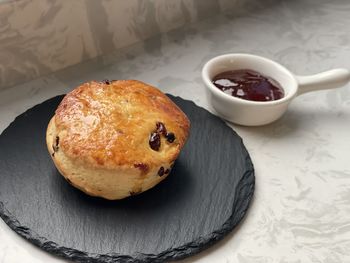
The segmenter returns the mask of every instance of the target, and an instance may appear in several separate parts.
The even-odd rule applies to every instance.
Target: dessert
[[[46,139],[48,150],[56,167],[69,183],[88,194],[112,200],[120,199],[143,192],[151,188],[168,176],[174,163],[186,141],[189,134],[190,122],[184,113],[164,94],[159,90],[151,86],[136,80],[94,81],[83,84],[67,94],[59,105],[47,128]]]

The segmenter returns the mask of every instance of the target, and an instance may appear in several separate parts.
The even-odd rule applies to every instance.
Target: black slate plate
[[[182,258],[200,251],[219,240],[236,226],[245,214],[254,191],[254,172],[252,163],[240,137],[218,118],[193,103],[177,97],[169,96],[173,101],[182,108],[191,121],[191,134],[187,143],[168,178],[154,188],[142,194],[119,201],[108,201],[88,196],[70,186],[57,172],[47,152],[45,142],[45,133],[48,122],[63,97],[58,96],[36,106],[19,116],[15,120],[0,136],[0,216],[17,233],[48,252],[79,262],[159,262]]]

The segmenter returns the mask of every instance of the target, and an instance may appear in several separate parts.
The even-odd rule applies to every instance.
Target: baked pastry
[[[56,167],[69,183],[88,194],[112,200],[124,198],[131,195],[138,194],[151,188],[166,178],[186,141],[189,134],[190,122],[184,113],[164,94],[159,90],[151,86],[136,80],[99,81],[93,81],[83,84],[66,95],[58,107],[47,128],[46,139],[48,150]]]

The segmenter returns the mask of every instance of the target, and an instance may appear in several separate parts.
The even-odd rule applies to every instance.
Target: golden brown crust
[[[59,150],[64,152],[65,156],[82,165],[94,168],[113,169],[123,167],[138,168],[142,175],[164,163],[172,163],[177,157],[187,138],[189,130],[189,121],[184,113],[165,95],[157,89],[139,81],[132,80],[111,81],[109,84],[93,81],[82,85],[66,95],[58,107],[54,119],[56,134],[59,138]],[[149,138],[152,132],[156,130],[156,122],[163,122],[168,132],[175,133],[175,141],[171,143],[163,136],[161,136],[161,145],[159,151],[153,150],[149,144]]]
[[[159,167],[156,167],[152,170],[148,170],[146,174],[139,171],[139,169],[134,167],[130,168],[122,166],[117,169],[104,169],[103,167],[95,168],[83,165],[67,157],[57,144],[56,129],[53,117],[50,121],[47,130],[46,139],[48,150],[56,167],[65,179],[72,185],[89,195],[103,197],[103,198],[113,200],[120,199],[143,192],[151,188],[167,177],[171,169],[171,165],[167,163],[160,164]],[[159,175],[160,166],[169,171],[161,176]]]

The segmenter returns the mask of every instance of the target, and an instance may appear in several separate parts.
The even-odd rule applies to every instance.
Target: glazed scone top
[[[139,168],[141,170],[151,169],[164,162],[173,163],[187,138],[190,124],[185,114],[165,95],[157,89],[139,81],[131,80],[98,82],[94,81],[83,84],[66,95],[58,107],[54,118],[60,150],[68,157],[92,167],[100,167],[111,169],[122,166]],[[157,123],[163,123],[168,133],[172,133],[176,136],[174,141],[170,143],[165,135],[160,134],[160,146],[158,150],[151,149],[149,138],[157,130]]]

